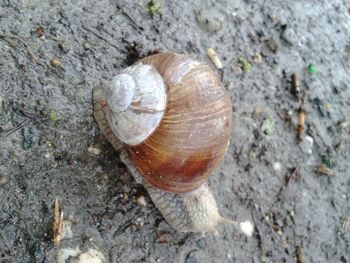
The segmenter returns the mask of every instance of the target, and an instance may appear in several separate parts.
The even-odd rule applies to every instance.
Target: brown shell
[[[167,191],[180,193],[190,191],[200,186],[223,159],[228,147],[232,121],[232,109],[230,98],[209,66],[199,62],[187,56],[170,53],[163,53],[144,58],[139,63],[152,65],[162,76],[168,91],[168,102],[165,114],[157,129],[143,143],[128,148],[129,156],[144,179],[152,185]]]

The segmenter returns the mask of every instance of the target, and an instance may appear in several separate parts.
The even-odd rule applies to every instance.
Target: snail
[[[115,149],[120,153],[120,157],[136,180],[143,184],[153,202],[170,225],[179,231],[186,232],[216,233],[216,226],[220,223],[236,225],[242,229],[242,225],[235,221],[222,217],[219,213],[215,199],[206,181],[208,177],[223,159],[228,148],[232,124],[232,107],[230,98],[209,66],[187,56],[173,53],[160,53],[143,58],[133,65],[123,70],[112,79],[111,83],[103,82],[93,90],[94,117],[102,132]]]

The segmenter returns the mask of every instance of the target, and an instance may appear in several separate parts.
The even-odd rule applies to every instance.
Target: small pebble
[[[213,32],[218,31],[221,29],[225,19],[224,15],[219,11],[213,8],[209,8],[211,9],[204,9],[200,11],[198,17],[197,15],[197,20],[201,28],[205,29],[209,32]]]
[[[311,155],[313,151],[313,149],[314,139],[310,136],[306,135],[304,141],[303,139],[300,145],[303,152],[308,154]]]
[[[70,51],[70,47],[68,43],[64,41],[60,42],[59,41],[58,46],[59,48],[62,52],[67,53]]]
[[[254,225],[249,221],[243,221],[245,222],[240,222],[239,225],[240,228],[243,233],[250,237],[251,237],[254,231]]]
[[[41,26],[40,26],[36,28],[36,32],[35,30],[37,36],[42,39],[45,38],[45,32],[43,27]]]
[[[88,147],[87,151],[92,154],[96,155],[100,155],[102,151],[101,150],[98,146],[97,146],[92,145]]]
[[[256,117],[260,116],[264,111],[262,107],[258,106],[256,107],[255,107],[253,112],[253,116]]]
[[[63,68],[63,66],[60,60],[56,58],[52,59],[50,61],[51,66],[58,68]]]
[[[142,195],[140,195],[140,196],[136,198],[136,202],[139,206],[144,207],[148,206],[147,205],[147,202],[145,197]]]
[[[293,28],[289,27],[288,27],[282,32],[281,37],[281,38],[287,42],[289,44],[293,46],[293,45],[297,45],[299,42],[299,36],[298,38],[297,34]]]
[[[0,185],[4,185],[4,184],[8,183],[9,180],[8,177],[2,176],[0,176]]]
[[[83,253],[79,256],[79,259],[77,263],[101,263],[105,262],[105,258],[103,254],[99,251],[95,249],[89,249],[87,252]]]
[[[255,52],[254,57],[253,55],[253,59],[254,63],[259,64],[262,62],[262,56],[259,52]]]
[[[275,162],[274,164],[273,162],[273,167],[275,171],[280,171],[281,169],[281,164],[279,162]]]
[[[56,261],[58,263],[63,263],[67,262],[69,258],[78,256],[80,252],[79,246],[75,248],[62,248],[57,252]]]
[[[144,222],[142,218],[138,218],[135,220],[135,224],[141,227],[144,225]]]
[[[266,44],[268,47],[272,52],[276,53],[276,52],[278,49],[278,45],[275,39],[271,37],[272,38],[270,38],[266,40]]]
[[[156,242],[161,244],[168,243],[169,243],[170,237],[170,235],[169,234],[165,232],[160,232],[162,233],[157,234],[157,237]]]
[[[83,45],[85,50],[91,50],[91,45],[88,43],[84,43],[84,45]]]

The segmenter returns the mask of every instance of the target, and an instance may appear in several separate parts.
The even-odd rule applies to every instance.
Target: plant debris
[[[151,0],[148,4],[148,9],[147,7],[148,12],[152,17],[156,15],[157,14],[161,14],[161,1],[159,0]]]
[[[35,145],[35,137],[36,135],[33,128],[32,127],[26,128],[25,126],[22,130],[23,140],[22,139],[22,144],[24,149],[27,150],[31,148]]]
[[[291,75],[291,94],[295,96],[297,98],[299,97],[300,93],[300,84],[298,76],[295,73]]]
[[[45,36],[45,32],[43,27],[42,26],[38,26],[40,27],[37,27],[35,31],[37,36],[40,38],[43,38]]]
[[[302,136],[304,131],[305,119],[305,114],[306,114],[304,110],[300,107],[297,112],[297,143],[300,144],[302,140]]]
[[[311,74],[315,74],[317,71],[317,69],[315,65],[314,64],[310,64],[307,68],[308,73]]]
[[[58,111],[52,110],[49,112],[49,117],[50,121],[55,122],[59,120],[59,116],[57,112]]]
[[[318,173],[323,175],[330,176],[334,175],[334,174],[333,170],[326,166],[327,165],[321,164],[320,165],[316,165],[314,168],[314,171]]]
[[[344,234],[348,229],[350,224],[350,212],[348,212],[344,217],[342,220],[342,222],[341,229]]]
[[[50,60],[50,65],[57,68],[63,68],[63,65],[59,59],[55,58]]]
[[[295,249],[296,262],[299,263],[304,263],[304,258],[302,254],[301,248],[300,246],[296,246]]]
[[[266,135],[271,135],[273,133],[275,126],[275,125],[272,119],[271,118],[267,118],[262,122],[261,129]]]
[[[246,73],[250,70],[251,66],[250,64],[245,58],[241,57],[239,58],[239,62],[241,65],[241,67],[244,73]]]
[[[220,70],[221,69],[223,68],[222,64],[217,54],[214,49],[210,48],[208,48],[207,51],[208,56],[216,67],[216,68]]]
[[[53,228],[54,238],[54,244],[58,247],[61,241],[62,226],[63,222],[63,211],[62,213],[57,197],[54,204],[54,224]]]

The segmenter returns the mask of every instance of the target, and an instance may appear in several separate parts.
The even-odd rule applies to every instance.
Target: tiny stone
[[[144,207],[148,206],[147,205],[147,202],[145,197],[142,195],[138,197],[137,196],[136,202],[139,206]]]
[[[209,32],[213,32],[218,31],[220,30],[223,24],[225,19],[223,14],[219,11],[215,9],[211,8],[209,9],[204,9],[200,11],[198,17],[197,15],[197,20],[201,28],[205,29]]]
[[[303,152],[308,154],[311,155],[313,151],[312,148],[313,148],[314,140],[311,136],[305,136],[304,141],[303,139],[300,145]]]
[[[262,57],[260,53],[258,52],[256,52],[253,57],[253,59],[254,63],[258,64],[262,62]]]
[[[78,263],[101,263],[105,262],[105,259],[103,253],[95,249],[89,249],[87,252],[83,253],[79,256],[79,260]]]
[[[84,45],[83,45],[85,50],[91,50],[91,45],[88,43],[84,43]]]
[[[169,234],[165,232],[160,232],[162,233],[157,234],[156,242],[162,244],[169,243],[170,237],[170,235]]]
[[[47,153],[43,156],[45,156],[45,158],[49,159],[51,155],[49,154],[51,153]]]
[[[8,183],[9,180],[8,177],[2,176],[0,176],[0,185],[4,185],[4,184]]]
[[[79,247],[75,247],[77,248],[62,248],[58,250],[56,257],[56,262],[59,263],[63,263],[68,262],[68,259],[71,258],[75,257],[79,255],[80,251]]]
[[[291,45],[297,45],[297,44],[299,41],[299,39],[294,29],[290,27],[288,27],[282,32],[281,37],[281,38]]]
[[[240,222],[239,225],[240,228],[243,233],[250,237],[251,237],[254,231],[254,225],[249,221],[243,221],[245,222]]]
[[[97,155],[101,154],[101,149],[99,147],[91,145],[92,146],[89,146],[87,150],[88,150],[88,152],[92,154]]]
[[[135,220],[135,224],[136,224],[141,227],[144,225],[144,222],[142,218],[138,218]]]
[[[259,107],[255,107],[254,110],[253,115],[257,117],[258,116],[260,116],[263,112],[263,108],[258,106]]]
[[[67,42],[59,42],[58,45],[59,48],[62,52],[67,53],[70,51],[70,48]]]
[[[275,39],[271,37],[272,38],[270,38],[266,40],[266,44],[268,47],[272,52],[276,53],[276,52],[278,49],[278,45]]]
[[[59,59],[55,58],[56,59],[51,59],[50,62],[51,66],[58,68],[62,68],[63,66]]]
[[[281,164],[279,162],[275,162],[273,165],[274,170],[276,171],[280,171],[281,169]]]

